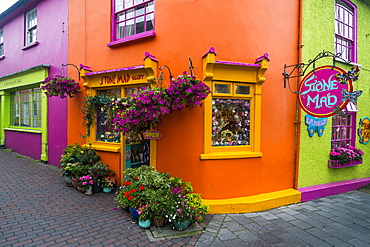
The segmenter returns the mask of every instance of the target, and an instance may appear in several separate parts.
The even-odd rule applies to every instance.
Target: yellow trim
[[[219,153],[202,154],[200,155],[200,159],[204,160],[211,159],[228,159],[243,158],[247,158],[262,157],[263,154],[260,152],[217,152]]]
[[[36,133],[42,133],[41,129],[39,130],[35,129],[31,129],[15,128],[4,128],[4,130],[15,131],[23,132]]]
[[[241,213],[247,213],[261,211],[282,206],[301,202],[301,192],[294,189],[287,189],[284,190],[273,192],[257,195],[246,197],[233,198],[227,199],[211,200],[203,199],[203,205],[210,205],[210,210],[207,214],[218,214]]]
[[[119,143],[111,143],[99,142],[95,142],[91,144],[91,147],[96,150],[102,151],[113,152],[120,152],[121,148],[121,144]],[[90,146],[89,144],[85,144],[84,146]]]
[[[228,63],[216,62],[215,53],[209,52],[203,59],[203,81],[214,91],[214,84],[227,84],[231,85],[231,90],[230,94],[220,93],[213,93],[212,97],[207,97],[204,102],[204,107],[205,111],[204,118],[204,153],[200,155],[200,159],[225,159],[240,158],[263,157],[260,150],[261,136],[261,122],[262,88],[262,83],[266,80],[264,74],[268,67],[268,59],[266,58],[257,63],[261,66],[236,63]],[[250,107],[251,111],[250,120],[250,144],[243,146],[232,146],[212,147],[212,99],[218,97],[242,98],[250,100]],[[235,94],[235,85],[250,86],[250,94]]]

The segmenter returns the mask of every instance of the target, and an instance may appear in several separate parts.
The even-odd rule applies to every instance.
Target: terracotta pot
[[[79,181],[78,178],[76,178],[72,177],[72,186],[77,189],[78,189],[79,185]]]
[[[153,219],[153,226],[159,227],[163,227],[165,224],[166,219],[167,218],[163,217],[158,219]]]

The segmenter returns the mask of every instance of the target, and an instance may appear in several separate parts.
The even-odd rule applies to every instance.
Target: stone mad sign
[[[299,93],[299,103],[302,109],[309,115],[322,118],[331,116],[342,110],[347,104],[349,100],[342,100],[343,95],[342,92],[343,89],[349,92],[353,91],[352,81],[349,80],[341,84],[336,76],[338,74],[345,74],[346,72],[340,68],[329,66],[322,66],[308,73],[301,82],[298,89]]]

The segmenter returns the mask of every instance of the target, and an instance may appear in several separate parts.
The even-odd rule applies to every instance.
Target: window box
[[[362,164],[362,159],[360,160],[352,160],[346,163],[342,164],[337,160],[328,160],[328,168],[340,168],[353,166]]]

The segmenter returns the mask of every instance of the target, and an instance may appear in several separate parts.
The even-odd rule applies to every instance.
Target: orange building
[[[295,126],[296,122],[295,97],[283,84],[283,64],[299,64],[298,43],[298,27],[299,7],[297,1],[276,0],[266,1],[215,1],[195,0],[188,1],[176,0],[171,1],[157,0],[117,0],[85,1],[69,0],[69,63],[82,65],[80,84],[85,86],[86,91],[75,98],[69,99],[68,122],[68,143],[90,143],[100,154],[104,163],[117,172],[119,182],[123,181],[122,172],[128,167],[133,167],[145,161],[159,170],[192,182],[195,191],[201,194],[206,204],[211,205],[211,213],[252,212],[300,201],[300,194],[296,189],[296,151]],[[141,142],[132,136],[124,136],[112,130],[110,110],[99,108],[89,137],[83,140],[80,136],[86,134],[81,107],[85,95],[108,95],[112,97],[127,97],[148,80],[156,78],[163,72],[165,88],[170,84],[170,76],[176,77],[184,72],[193,73],[209,86],[212,91],[204,101],[203,106],[174,112],[165,116],[157,128],[163,135],[160,139]],[[77,80],[77,72],[70,68],[70,73]]]

